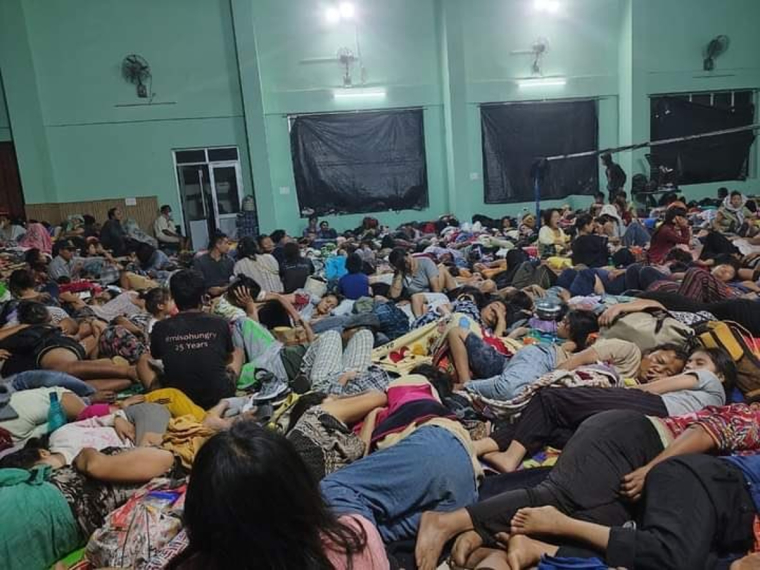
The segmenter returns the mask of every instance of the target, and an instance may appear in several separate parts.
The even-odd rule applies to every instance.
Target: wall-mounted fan
[[[135,54],[130,54],[123,59],[122,64],[122,75],[126,81],[136,85],[138,98],[148,98],[148,89],[146,84],[152,77],[149,64],[143,57]]]
[[[350,47],[340,47],[335,56],[317,57],[303,59],[298,63],[305,64],[336,63],[343,69],[341,84],[331,86],[335,87],[349,88],[359,85],[363,87],[368,87],[374,84],[367,83],[367,71],[364,66],[360,50],[355,52]],[[358,64],[359,68],[359,81],[355,84],[354,77],[354,67]]]
[[[535,76],[542,75],[541,63],[543,58],[549,51],[550,46],[548,38],[542,37],[538,37],[531,46],[530,49],[514,50],[510,52],[513,55],[528,55],[532,56],[531,73]]]
[[[703,69],[706,71],[713,71],[715,66],[715,59],[727,51],[730,43],[729,37],[726,35],[719,35],[710,41],[705,48],[704,52]]]

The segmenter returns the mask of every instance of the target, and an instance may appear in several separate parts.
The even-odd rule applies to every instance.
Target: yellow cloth
[[[129,283],[130,288],[133,290],[139,291],[151,289],[158,287],[159,285],[156,281],[132,272],[126,272],[125,274],[127,279]]]
[[[163,388],[151,392],[145,395],[146,402],[162,404],[167,408],[173,418],[177,418],[181,416],[189,415],[199,422],[203,421],[206,416],[206,411],[191,400],[188,396],[178,389],[170,388]]]
[[[460,313],[456,313],[440,318],[434,322],[416,329],[372,351],[372,362],[390,372],[402,375],[406,374],[420,364],[430,364],[435,354],[447,341],[448,332],[453,328],[461,326],[462,317],[466,318],[469,331],[482,338],[482,331],[479,325],[470,318]]]
[[[570,258],[555,256],[547,258],[546,263],[551,269],[559,271],[573,267],[572,266],[572,261]]]
[[[169,425],[162,444],[163,449],[170,451],[180,458],[183,466],[188,469],[191,469],[195,456],[202,446],[215,432],[209,428],[196,421],[194,417],[190,415],[186,415],[170,420]]]

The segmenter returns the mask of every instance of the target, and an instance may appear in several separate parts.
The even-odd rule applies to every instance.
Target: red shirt
[[[692,425],[698,425],[705,429],[715,442],[721,454],[730,454],[739,455],[754,454],[760,451],[760,403],[746,404],[739,403],[721,407],[709,406],[697,412],[673,417],[659,418],[676,438]]]
[[[686,227],[681,227],[677,228],[671,224],[663,224],[655,233],[652,238],[649,250],[649,255],[650,263],[662,263],[669,252],[675,245],[684,244],[688,245],[691,240],[690,228]]]

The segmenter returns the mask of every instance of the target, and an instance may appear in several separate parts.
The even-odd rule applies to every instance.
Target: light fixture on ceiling
[[[347,89],[335,90],[333,93],[334,99],[349,99],[372,98],[378,99],[386,96],[386,89],[370,88],[365,89],[363,88],[349,88]]]
[[[355,15],[355,8],[353,4],[349,2],[342,2],[339,6],[339,10],[341,18],[347,20],[353,19]]]
[[[518,80],[518,86],[521,88],[544,87],[560,87],[565,86],[567,82],[565,78],[561,77],[543,77],[541,78],[534,78]]]
[[[539,11],[544,12],[552,13],[553,14],[558,12],[560,8],[560,4],[559,0],[534,0],[534,8]]]
[[[333,24],[340,22],[341,16],[340,11],[335,7],[328,7],[325,12],[325,18],[328,23]]]
[[[356,10],[354,4],[347,2],[342,2],[339,4],[330,6],[325,9],[325,18],[328,23],[335,24],[341,21],[349,21],[353,20],[356,14]]]

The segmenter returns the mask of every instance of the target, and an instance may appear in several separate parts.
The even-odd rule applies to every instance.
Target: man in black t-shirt
[[[608,241],[606,237],[593,234],[594,221],[591,215],[587,214],[583,214],[576,219],[575,225],[577,232],[577,236],[571,244],[573,265],[583,264],[590,268],[598,268],[608,265],[609,256]]]
[[[155,324],[151,334],[151,355],[163,361],[165,376],[161,385],[181,390],[197,404],[207,409],[217,404],[222,398],[234,396],[236,383],[243,363],[243,351],[234,348],[228,323],[220,317],[202,312],[202,298],[205,292],[204,277],[194,270],[183,270],[172,276],[170,283],[171,294],[180,312],[175,316]]]
[[[228,255],[230,248],[230,243],[226,234],[217,232],[211,237],[207,253],[195,258],[193,265],[193,269],[203,276],[205,289],[213,297],[217,297],[226,292],[233,274],[234,262]]]

